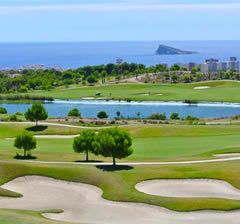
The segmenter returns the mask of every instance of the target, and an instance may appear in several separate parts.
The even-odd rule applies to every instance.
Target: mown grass
[[[20,133],[25,130],[29,131],[30,132],[35,135],[56,135],[54,134],[63,135],[73,135],[78,134],[82,131],[80,129],[68,127],[54,126],[48,125],[50,126],[40,126],[36,127],[29,124],[19,124],[8,122],[10,123],[0,123],[0,139],[15,137]]]
[[[150,100],[163,101],[177,101],[190,100],[201,101],[236,102],[240,102],[239,93],[240,95],[240,83],[235,81],[207,81],[209,82],[204,82],[188,84],[118,84],[102,86],[90,87],[62,88],[55,89],[50,91],[37,91],[29,94],[31,95],[40,96],[48,96],[59,99],[80,99],[84,97],[90,97],[99,98],[99,96],[96,96],[96,92],[101,93],[101,98],[113,99],[119,99],[142,100],[146,101]],[[194,89],[194,87],[198,87],[201,86],[209,86],[209,89],[199,90]]]
[[[128,158],[124,159],[118,162],[137,161],[173,161],[186,160],[207,159],[217,152],[240,152],[240,125],[234,125],[202,126],[180,125],[132,125],[134,126],[123,127],[130,132],[133,138],[133,147],[134,151],[133,155]],[[33,155],[37,157],[37,160],[52,161],[80,161],[85,159],[85,154],[77,154],[72,150],[73,139],[37,139],[37,149],[33,151]],[[0,124],[0,147],[0,159],[7,159],[11,160],[16,154],[16,152],[20,153],[13,146],[13,140],[6,140],[6,138],[14,137],[23,130],[30,127],[24,125]],[[81,132],[81,130],[70,128],[50,126],[41,132],[37,132],[34,134],[77,134]],[[90,159],[94,160],[109,161],[112,159],[90,155]]]

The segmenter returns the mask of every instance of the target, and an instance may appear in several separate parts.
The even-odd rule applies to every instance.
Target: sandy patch
[[[93,97],[83,97],[82,100],[92,100],[96,98]]]
[[[196,197],[213,198],[222,198],[236,200],[240,200],[240,190],[236,189],[231,185],[224,181],[205,179],[189,179],[187,180],[159,180],[145,181],[140,183],[136,185],[136,189],[141,192],[148,193],[146,194],[154,195],[170,197],[179,197],[192,198]]]
[[[33,136],[36,137],[38,139],[70,139],[80,136],[78,135],[37,135]],[[6,138],[6,140],[13,140],[16,138]]]
[[[70,139],[80,136],[78,135],[36,135],[34,136],[38,139]]]
[[[240,153],[223,153],[221,154],[216,154],[213,156],[218,157],[229,157],[240,156]]]
[[[200,86],[198,87],[194,87],[195,90],[200,90],[209,89],[211,87],[207,86]]]
[[[0,198],[0,208],[33,210],[60,209],[64,210],[64,213],[58,214],[44,214],[48,218],[60,221],[65,221],[79,223],[104,224],[121,224],[125,223],[138,224],[165,224],[204,224],[208,223],[229,224],[239,224],[240,216],[240,211],[230,212],[223,212],[207,211],[183,213],[170,211],[160,207],[143,204],[115,202],[107,201],[101,197],[102,192],[99,188],[85,184],[68,182],[55,180],[50,178],[32,176],[18,178],[2,186],[6,189],[18,192],[24,195],[22,198]]]

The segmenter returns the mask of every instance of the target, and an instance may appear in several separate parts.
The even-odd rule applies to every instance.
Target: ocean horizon
[[[98,65],[102,64],[115,63],[117,58],[121,58],[124,62],[133,63],[140,63],[149,66],[164,63],[171,65],[175,63],[186,63],[191,62],[202,63],[207,58],[216,58],[222,61],[227,61],[232,56],[240,57],[240,40],[234,40],[216,41],[212,40],[210,41],[125,41],[87,42],[46,42],[0,43],[0,68],[18,68],[29,65],[43,65],[46,67],[60,67],[65,69],[72,68],[76,68],[89,65]],[[187,50],[197,52],[197,54],[185,55],[156,55],[155,52],[160,44],[178,48],[182,50]]]

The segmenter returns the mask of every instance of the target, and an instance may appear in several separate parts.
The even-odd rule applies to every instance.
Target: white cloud
[[[205,10],[240,10],[240,3],[212,3],[180,4],[156,3],[147,3],[143,0],[140,4],[135,3],[131,3],[127,2],[123,3],[100,3],[102,4],[96,3],[89,4],[83,3],[77,3],[69,4],[65,3],[61,4],[49,4],[33,5],[29,4],[19,5],[0,5],[0,13],[16,12],[29,11],[67,11],[92,12],[127,11],[159,11],[163,10],[176,11],[188,10],[192,11],[194,10],[198,11]]]

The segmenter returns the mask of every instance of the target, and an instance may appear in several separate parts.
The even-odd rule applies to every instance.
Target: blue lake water
[[[122,116],[127,117],[125,118],[132,117],[130,118],[136,117],[137,112],[140,112],[142,118],[150,115],[154,113],[165,113],[168,117],[174,112],[179,113],[181,117],[185,117],[189,115],[201,118],[215,118],[231,116],[240,114],[240,104],[233,104],[209,103],[202,103],[194,106],[190,106],[186,104],[179,102],[130,102],[130,103],[122,101],[101,101],[93,100],[89,101],[85,100],[79,101],[65,101],[57,100],[53,102],[45,102],[44,106],[47,110],[50,116],[59,117],[63,117],[67,115],[69,111],[73,108],[78,108],[81,112],[82,116],[86,118],[94,118],[98,112],[103,110],[107,112],[110,118],[116,117],[116,112],[120,111]],[[18,112],[24,113],[31,105],[26,103],[25,104],[5,103],[1,103],[0,107],[4,107],[12,114]]]
[[[117,58],[121,58],[127,62],[141,63],[147,65],[153,65],[161,63],[165,63],[169,64],[193,62],[202,63],[206,58],[213,57],[223,60],[227,60],[231,56],[236,56],[240,58],[240,41],[159,41],[153,42],[90,42],[68,43],[0,43],[0,68],[10,67],[10,68],[33,64],[42,64],[46,66],[59,66],[65,68],[74,68],[89,65],[94,65],[111,63],[115,63]],[[155,55],[155,52],[160,44],[163,44],[182,49],[198,52],[198,54],[188,55]]]

